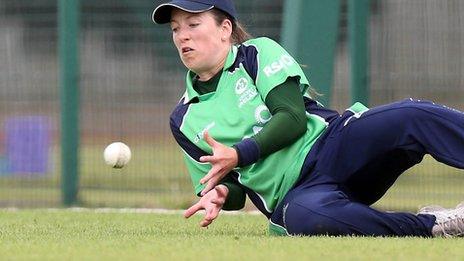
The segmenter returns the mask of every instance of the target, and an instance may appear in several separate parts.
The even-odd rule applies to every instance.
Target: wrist
[[[246,138],[239,142],[234,145],[233,146],[233,147],[236,151],[238,159],[237,167],[245,167],[254,163],[258,161],[260,156],[260,150],[259,146],[256,141],[252,138]]]

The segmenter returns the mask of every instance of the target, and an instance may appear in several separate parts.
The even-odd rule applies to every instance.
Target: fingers
[[[206,196],[207,197],[202,197],[199,202],[193,205],[188,209],[184,213],[184,218],[188,218],[196,213],[201,210],[205,210],[205,215],[201,221],[200,224],[201,227],[206,227],[212,223],[218,216],[221,209],[225,201],[225,196],[219,197],[218,198],[219,194],[213,193]],[[219,191],[223,189],[216,189],[214,192]],[[227,193],[226,191],[222,193]]]
[[[204,208],[200,205],[202,204],[196,203],[184,212],[184,217],[187,218],[191,217],[194,214],[200,210]]]
[[[201,156],[200,159],[201,162],[209,162],[211,163],[215,161],[215,157],[213,156]]]
[[[201,228],[202,227],[206,227],[212,223],[217,217],[221,208],[219,207],[214,207],[216,208],[211,208],[207,210],[203,219],[200,223]],[[198,203],[197,203],[185,211],[184,215],[185,219],[190,217],[197,212],[202,209],[205,209]]]
[[[217,193],[218,198],[223,198],[224,200],[227,196],[229,191],[228,187],[224,185],[219,185],[221,186],[216,186],[215,189]]]
[[[205,227],[206,227],[212,223],[217,217],[219,213],[220,209],[221,208],[210,208],[206,213],[204,219],[200,222],[200,226]]]
[[[216,177],[214,177],[209,180],[208,181],[205,187],[200,194],[202,195],[200,196],[203,196],[211,190],[219,183],[219,179]]]
[[[217,196],[216,197],[211,199],[211,203],[216,204],[220,209],[224,205],[227,197],[228,192],[228,188],[223,185],[219,185],[214,188],[217,194]],[[225,189],[221,188],[221,186],[225,187]]]
[[[217,166],[212,166],[212,167],[209,171],[204,177],[200,179],[200,184],[204,184],[205,183],[209,180],[215,176],[220,173],[221,168]]]
[[[225,200],[221,198],[222,199],[212,199],[211,201],[212,203],[217,205],[219,206],[223,206],[225,202]]]
[[[209,134],[208,131],[205,131],[203,137],[206,142],[213,148],[214,147],[219,143],[213,139]]]
[[[200,222],[200,226],[202,227],[206,227],[210,225],[213,221],[214,220],[203,220]]]
[[[206,227],[212,223],[213,221],[213,219],[205,219],[207,218],[203,219],[200,223],[201,228],[202,227]]]

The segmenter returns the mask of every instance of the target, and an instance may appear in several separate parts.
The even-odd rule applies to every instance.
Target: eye
[[[193,28],[197,27],[199,24],[200,23],[192,23],[188,25],[192,28]]]
[[[177,27],[174,27],[170,29],[173,31],[171,32],[175,33],[179,30],[178,29]]]

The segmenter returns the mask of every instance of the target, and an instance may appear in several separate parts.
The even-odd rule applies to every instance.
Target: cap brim
[[[179,1],[171,1],[171,2],[159,5],[152,13],[152,22],[159,24],[169,23],[171,19],[171,12],[172,8],[177,8],[187,12],[194,13],[199,13],[207,11],[215,7],[212,5],[205,4],[194,2],[177,0]]]

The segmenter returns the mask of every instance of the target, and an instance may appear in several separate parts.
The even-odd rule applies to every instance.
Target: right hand
[[[215,140],[211,137],[207,131],[204,134],[204,139],[211,147],[213,154],[211,155],[199,157],[201,162],[207,162],[211,164],[211,168],[209,171],[200,181],[201,184],[206,184],[204,189],[201,192],[201,196],[205,195],[208,191],[212,190],[227,174],[237,166],[238,162],[238,156],[237,151],[233,148],[220,143]]]
[[[229,190],[225,185],[218,185],[213,189],[208,192],[195,204],[185,211],[184,216],[187,219],[200,210],[204,209],[206,213],[203,219],[200,223],[200,227],[206,227],[212,223],[218,216],[220,211],[225,203]]]

